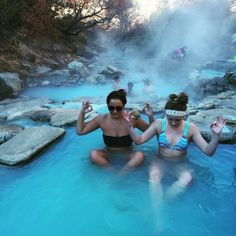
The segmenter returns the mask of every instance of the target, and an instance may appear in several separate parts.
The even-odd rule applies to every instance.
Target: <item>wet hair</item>
[[[122,103],[124,107],[127,102],[126,95],[126,91],[124,89],[120,89],[117,91],[113,91],[109,94],[108,95],[106,99],[107,105],[109,105],[110,100],[113,99],[119,99]]]
[[[181,92],[181,93],[177,95],[175,94],[171,94],[170,93],[169,98],[165,105],[165,109],[174,110],[182,111],[186,111],[187,110],[188,96],[188,95],[183,92]]]

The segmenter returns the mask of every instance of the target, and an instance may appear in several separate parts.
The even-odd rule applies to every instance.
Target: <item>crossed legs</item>
[[[110,164],[108,158],[108,151],[106,150],[92,150],[90,153],[90,161],[97,166],[106,167],[110,166]],[[132,152],[128,157],[129,157],[129,161],[126,164],[123,169],[126,170],[134,168],[138,166],[143,163],[144,159],[144,155],[143,153],[139,151],[134,151],[136,152]]]

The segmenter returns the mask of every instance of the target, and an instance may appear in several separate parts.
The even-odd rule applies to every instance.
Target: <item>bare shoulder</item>
[[[159,133],[160,133],[162,129],[162,119],[157,119],[157,121],[156,119],[154,123],[156,128],[158,132]]]
[[[200,130],[197,125],[191,122],[190,121],[189,132],[189,133],[191,136],[195,134],[200,132]]]
[[[104,122],[107,118],[107,114],[102,114],[104,115],[99,115],[94,118],[94,120],[95,118],[97,122],[100,123],[103,121]]]

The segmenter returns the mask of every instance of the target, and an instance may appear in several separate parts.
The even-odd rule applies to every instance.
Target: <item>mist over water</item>
[[[206,63],[208,61],[227,59],[232,59],[229,51],[230,49],[231,37],[233,33],[232,24],[232,20],[229,9],[230,0],[221,0],[175,1],[165,1],[163,8],[151,16],[150,20],[147,24],[145,29],[120,41],[116,38],[109,39],[104,36],[100,38],[101,42],[109,51],[101,55],[99,59],[108,65],[114,65],[122,70],[121,83],[124,88],[129,81],[134,82],[134,89],[138,94],[142,94],[143,80],[149,78],[155,87],[158,96],[166,96],[170,93],[177,93],[183,90],[189,81],[189,77],[194,71],[199,69],[199,65]],[[173,60],[172,55],[175,50],[186,46],[186,57],[183,59]]]
[[[224,55],[224,50],[220,46],[226,43],[227,37],[230,36],[230,24],[231,20],[229,16],[229,5],[230,1],[226,0],[208,0],[204,1],[188,1],[191,3],[184,5],[180,5],[174,9],[165,9],[159,16],[155,15],[152,17],[149,27],[152,32],[152,37],[150,41],[150,46],[155,45],[158,49],[158,53],[160,56],[164,56],[175,48],[186,46],[203,60],[208,60],[217,59],[223,55]],[[161,22],[157,23],[161,18]]]

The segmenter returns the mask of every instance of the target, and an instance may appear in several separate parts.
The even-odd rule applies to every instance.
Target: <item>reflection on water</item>
[[[69,128],[64,138],[58,143],[39,155],[31,162],[26,165],[15,167],[0,166],[0,217],[1,235],[125,235],[191,235],[195,236],[204,235],[221,235],[234,236],[236,223],[235,206],[236,193],[234,189],[236,185],[233,168],[236,168],[234,145],[220,145],[214,158],[206,158],[194,145],[190,145],[189,156],[190,161],[194,168],[195,178],[193,183],[184,194],[171,202],[163,202],[161,206],[157,205],[158,212],[152,207],[156,200],[150,198],[148,175],[149,165],[154,157],[153,153],[157,141],[153,139],[144,145],[137,147],[145,151],[146,157],[144,165],[122,178],[117,176],[120,167],[116,166],[116,171],[108,171],[91,165],[88,159],[89,151],[93,148],[99,148],[103,147],[101,132],[97,131],[85,136],[76,136],[73,128]],[[169,182],[168,178],[163,180],[163,187],[167,189]],[[222,219],[227,219],[222,223]]]

